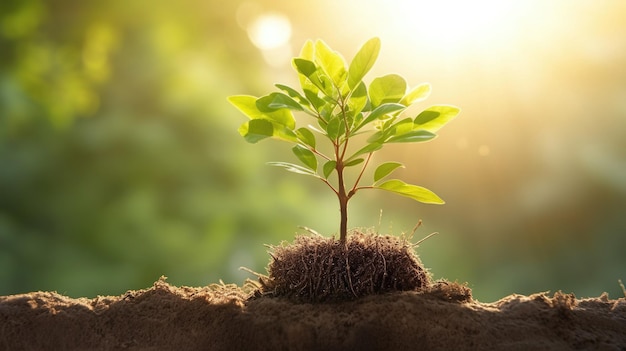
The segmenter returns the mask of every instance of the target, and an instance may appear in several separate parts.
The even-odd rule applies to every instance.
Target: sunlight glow
[[[402,33],[403,44],[407,44],[407,39],[419,41],[423,46],[441,52],[455,53],[488,49],[519,37],[525,29],[522,23],[535,15],[531,12],[542,8],[535,0],[517,1],[481,0],[472,1],[456,0],[421,1],[407,0],[376,0],[369,6],[361,8],[362,14],[368,18],[368,23],[379,23],[378,31],[385,34],[391,38],[396,38]]]
[[[262,50],[270,50],[278,48],[287,44],[291,38],[291,24],[288,18],[282,14],[274,13],[266,13],[256,18],[247,28],[250,39],[255,46]]]
[[[521,6],[527,6],[527,1],[521,2],[486,0],[471,1],[445,0],[422,2],[416,2],[408,0],[399,0],[399,6],[408,10],[403,12],[416,32],[424,34],[432,44],[436,44],[441,47],[457,46],[463,43],[478,43],[496,40],[505,40],[512,34],[516,13],[523,13]]]

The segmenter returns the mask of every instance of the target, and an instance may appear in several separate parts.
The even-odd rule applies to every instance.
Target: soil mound
[[[252,289],[222,284],[199,288],[171,286],[161,279],[148,289],[128,292],[120,296],[73,299],[53,292],[40,292],[0,297],[0,350],[218,350],[478,350],[626,350],[626,297],[611,301],[606,294],[593,299],[577,299],[571,294],[556,293],[551,296],[541,293],[529,296],[511,295],[493,303],[481,303],[468,298],[463,286],[447,282],[434,283],[429,289],[373,295],[348,301],[325,303],[299,303],[289,299],[264,296],[251,299]]]
[[[403,238],[354,231],[349,236],[345,246],[333,238],[315,235],[311,236],[305,235],[297,236],[293,243],[272,247],[270,254],[272,258],[268,268],[269,277],[260,276],[261,293],[277,297],[285,297],[304,302],[313,302],[345,300],[358,298],[369,295],[397,291],[419,290],[430,286],[429,278],[418,257],[415,253],[413,245]]]

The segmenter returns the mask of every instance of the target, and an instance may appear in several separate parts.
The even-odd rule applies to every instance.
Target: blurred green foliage
[[[57,290],[73,295],[118,294],[128,289],[148,286],[162,274],[171,276],[171,281],[191,285],[207,284],[218,279],[242,281],[229,264],[232,251],[243,250],[244,256],[263,255],[261,243],[272,241],[271,234],[294,233],[294,224],[288,221],[290,209],[281,208],[282,204],[253,173],[263,164],[258,155],[239,144],[236,131],[239,121],[227,109],[224,91],[253,91],[258,77],[259,56],[232,19],[233,3],[217,4],[198,1],[164,2],[91,2],[18,0],[1,2],[0,118],[0,295],[37,290]],[[259,262],[258,257],[233,264],[245,265]],[[287,216],[286,221],[274,220],[277,211]]]

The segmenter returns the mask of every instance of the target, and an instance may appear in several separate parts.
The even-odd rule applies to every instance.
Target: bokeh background
[[[462,114],[429,143],[386,148],[377,158],[405,162],[400,178],[430,188],[447,201],[445,206],[426,205],[378,191],[360,192],[351,202],[350,227],[373,227],[380,232],[401,235],[423,220],[414,240],[439,231],[417,250],[434,277],[467,282],[480,301],[493,301],[508,294],[563,290],[584,297],[608,292],[612,299],[623,295],[617,279],[626,279],[626,19],[626,2],[620,0],[430,1],[388,0],[244,1],[131,1],[3,0],[0,4],[0,295],[50,289],[74,297],[116,294],[149,286],[163,274],[172,284],[198,286],[220,281],[241,284],[250,274],[237,270],[241,265],[262,273],[269,259],[264,245],[292,240],[300,225],[330,236],[338,230],[338,210],[333,195],[319,182],[264,165],[268,161],[294,161],[288,147],[276,141],[247,145],[235,130],[246,118],[228,104],[225,97],[234,94],[263,95],[273,90],[272,83],[298,84],[289,62],[306,40],[321,38],[350,60],[365,40],[378,35],[383,42],[379,60],[365,80],[391,72],[405,76],[411,86],[430,81],[434,93],[422,104],[453,104],[462,108]]]

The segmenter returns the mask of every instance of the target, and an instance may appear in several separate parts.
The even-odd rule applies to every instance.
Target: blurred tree
[[[99,1],[79,3],[69,1],[9,0],[1,3],[0,45],[3,49],[0,60],[0,283],[0,295],[36,290],[57,290],[72,295],[119,294],[126,289],[146,287],[163,273],[179,284],[204,284],[219,279],[237,279],[228,263],[233,246],[251,247],[269,239],[254,237],[259,233],[291,233],[294,227],[275,219],[276,213],[292,211],[274,207],[276,196],[260,196],[264,183],[251,172],[260,165],[235,135],[239,121],[227,117],[232,114],[224,98],[230,91],[251,91],[262,76],[257,70],[259,57],[233,19],[236,4],[188,0],[176,2],[117,2]]]

